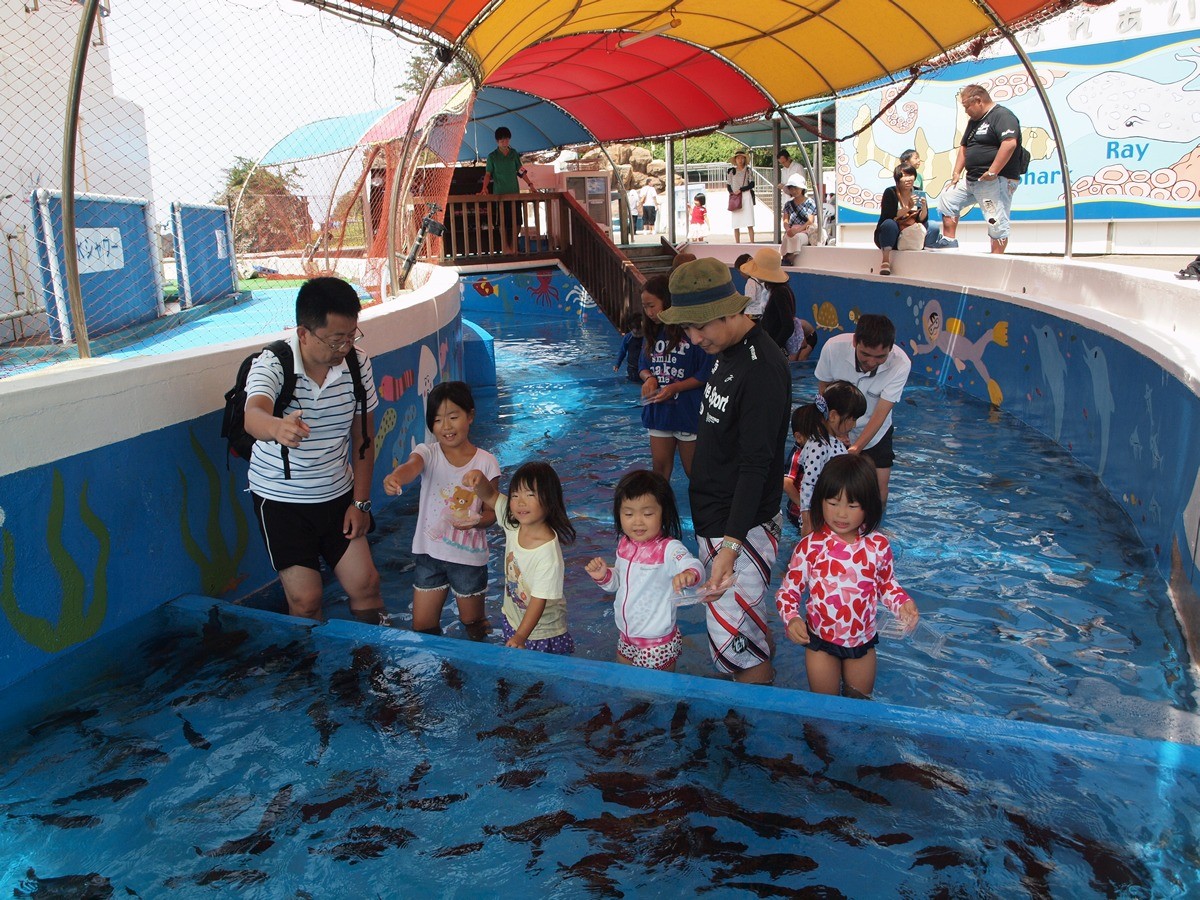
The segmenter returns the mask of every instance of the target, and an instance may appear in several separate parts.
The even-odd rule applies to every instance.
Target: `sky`
[[[294,128],[312,121],[380,108],[396,101],[396,86],[405,80],[413,45],[382,30],[359,25],[291,0],[178,0],[167,5],[156,0],[111,0],[111,13],[103,25],[116,96],[138,103],[145,111],[157,216],[164,221],[171,201],[210,203],[220,191],[237,156],[257,159]]]

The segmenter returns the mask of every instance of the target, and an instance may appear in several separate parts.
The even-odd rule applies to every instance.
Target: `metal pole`
[[[627,196],[619,170],[604,145],[601,143],[597,145],[607,160],[613,174],[612,178],[618,195],[618,206],[619,232],[622,244],[626,243],[626,236],[628,229],[629,210]],[[629,242],[634,240],[631,235]]]
[[[781,127],[778,118],[772,118],[771,123],[773,154],[773,170],[776,189],[772,204],[775,210],[775,220],[773,230],[775,243],[782,243],[781,199],[782,195],[781,172],[779,165],[779,157],[781,153]]]
[[[666,170],[665,187],[668,223],[667,232],[669,241],[673,246],[677,240],[677,234],[675,212],[674,155],[674,137],[668,137],[665,142]],[[687,209],[687,186],[685,181],[685,207]]]
[[[978,0],[979,5],[992,20],[997,29],[1007,40],[1022,63],[1031,80],[1045,110],[1058,153],[1064,188],[1064,217],[1065,221],[1064,250],[1064,258],[1071,259],[1073,252],[1073,194],[1064,141],[1057,120],[1045,89],[1037,75],[1032,63],[1013,33],[994,11],[986,0]]]
[[[794,137],[804,159],[804,165],[808,175],[809,186],[813,191],[813,196],[819,232],[822,221],[823,203],[819,191],[814,183],[815,177],[810,157],[795,127],[790,114],[784,111],[783,115]]]
[[[398,236],[397,219],[401,189],[411,185],[411,172],[406,185],[403,181],[408,165],[408,158],[417,130],[417,124],[435,85],[453,58],[453,53],[437,53],[440,65],[429,74],[409,120],[408,129],[397,158],[397,166],[394,174],[385,225],[388,231],[386,251],[387,267],[389,276],[388,295],[395,297],[404,286],[398,278],[396,241]]]
[[[63,250],[65,265],[65,277],[74,334],[80,359],[92,357],[84,313],[78,266],[75,223],[75,157],[84,72],[93,29],[99,6],[99,0],[84,0],[82,16],[78,30],[68,91],[62,150],[62,210]]]

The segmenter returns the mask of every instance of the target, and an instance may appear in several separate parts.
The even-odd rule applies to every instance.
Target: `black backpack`
[[[249,461],[255,440],[245,429],[246,382],[252,365],[262,351],[246,356],[240,365],[234,385],[224,395],[225,405],[221,434],[227,441],[227,470],[229,466],[228,458],[230,454]],[[280,362],[284,373],[284,382],[273,407],[273,415],[280,418],[294,398],[297,378],[292,350],[289,342],[280,340],[269,344],[262,349],[271,351]],[[357,353],[353,349],[345,358],[352,378],[355,401],[360,414],[363,442],[359,448],[359,457],[363,458],[370,443],[366,415],[367,400]],[[280,447],[285,479],[290,479],[291,475],[288,448]]]

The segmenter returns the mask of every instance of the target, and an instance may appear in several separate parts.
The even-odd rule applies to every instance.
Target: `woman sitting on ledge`
[[[879,275],[891,275],[890,256],[893,249],[908,250],[923,250],[927,231],[928,213],[927,199],[913,188],[917,173],[913,165],[901,164],[894,168],[895,187],[888,187],[883,193],[880,216],[874,234],[874,243],[883,251]]]

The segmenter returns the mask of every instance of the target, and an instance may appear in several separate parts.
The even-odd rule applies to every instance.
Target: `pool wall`
[[[234,600],[271,581],[244,489],[244,464],[233,460],[228,473],[218,427],[222,397],[240,360],[273,336],[261,335],[209,348],[116,362],[82,362],[0,382],[0,635],[1,687],[11,684],[64,651],[186,592]],[[801,315],[815,319],[823,338],[847,331],[860,312],[883,312],[896,322],[900,346],[914,355],[914,374],[979,397],[1056,439],[1093,472],[1125,509],[1168,580],[1193,660],[1199,659],[1195,559],[1200,520],[1200,463],[1197,337],[1200,323],[1188,286],[1110,268],[972,255],[901,254],[891,279],[872,275],[878,253],[844,248],[808,248],[792,278]],[[423,436],[423,398],[438,378],[463,377],[461,308],[481,313],[523,309],[567,317],[592,308],[591,300],[569,276],[554,268],[463,275],[443,271],[413,296],[364,311],[362,321],[379,388],[376,484]],[[732,261],[740,247],[708,246],[704,252]],[[936,333],[927,327],[935,310],[942,325]]]
[[[246,491],[246,463],[228,459],[220,432],[223,398],[242,359],[279,335],[262,334],[210,347],[124,360],[90,359],[0,381],[0,676],[0,687],[7,686],[75,645],[100,636],[174,597],[197,592],[221,598],[238,598],[273,581]],[[381,480],[424,436],[424,397],[437,381],[464,376],[458,275],[443,269],[420,292],[365,310],[360,319],[379,391],[374,496],[382,497]]]

